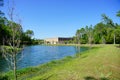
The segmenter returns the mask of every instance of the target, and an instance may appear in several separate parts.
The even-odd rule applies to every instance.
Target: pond
[[[54,60],[60,59],[65,57],[66,56],[73,56],[77,53],[82,52],[88,49],[89,48],[84,47],[72,46],[52,46],[38,45],[34,45],[36,46],[31,46],[25,47],[23,51],[20,53],[19,54],[17,57],[21,57],[22,53],[23,55],[21,59],[18,63],[17,66],[18,64],[18,69],[24,68],[32,66],[37,66],[44,63]],[[8,71],[9,69],[8,65],[4,58],[0,57],[0,72]]]

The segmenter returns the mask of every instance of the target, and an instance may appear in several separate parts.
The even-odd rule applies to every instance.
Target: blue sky
[[[120,0],[15,0],[15,3],[16,11],[19,15],[22,21],[22,25],[25,32],[28,28],[29,29],[34,31],[34,38],[41,39],[52,37],[70,37],[75,35],[76,30],[87,25],[94,25],[97,23],[102,21],[101,13],[102,15],[103,13],[110,17],[115,22],[120,23],[120,19],[116,17],[116,13],[119,9],[120,11]],[[7,17],[7,11],[8,13],[7,6],[8,8],[7,1],[8,0],[4,0],[5,4],[3,8],[2,8],[6,15]]]

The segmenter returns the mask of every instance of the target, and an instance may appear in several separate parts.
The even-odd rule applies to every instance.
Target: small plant
[[[100,79],[101,80],[108,80],[109,76],[113,75],[112,74],[112,71],[106,73],[101,70],[105,69],[105,67],[103,66],[97,69],[96,67],[96,73],[99,75]]]

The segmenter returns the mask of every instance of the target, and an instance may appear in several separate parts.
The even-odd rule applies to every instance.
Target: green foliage
[[[26,45],[24,44],[28,45],[35,44],[34,40],[35,41],[36,40],[32,39],[32,37],[34,34],[35,33],[31,30],[27,30],[27,31],[22,33],[21,40],[21,44],[22,44]]]
[[[0,74],[0,80],[9,80],[9,77],[8,76],[4,74]]]
[[[7,21],[5,21],[6,19],[1,17],[0,20],[1,21],[0,24],[0,44],[2,44],[3,40],[3,39],[8,38],[10,38],[11,34],[10,36],[10,27],[9,27],[6,25],[3,24]]]
[[[101,22],[97,24],[96,24],[94,28],[94,43],[98,43],[97,44],[101,43],[105,43],[104,38],[105,40],[106,28],[105,30],[106,26],[106,25]]]
[[[77,39],[74,39],[76,43],[77,42],[78,44],[82,43],[86,43],[87,41],[87,37],[86,32],[84,28],[80,28],[82,29],[78,29],[76,32],[76,37],[75,38]]]
[[[90,43],[101,44],[105,44],[105,43],[109,44],[118,43],[116,44],[120,43],[120,34],[119,36],[120,32],[120,25],[116,23],[116,24],[111,20],[113,19],[111,19],[107,16],[104,14],[102,14],[102,16],[103,22],[98,23],[94,26],[93,27],[91,26],[86,26],[85,28],[81,28],[76,31],[76,36],[74,38],[74,42],[85,44],[86,43],[92,44]]]
[[[32,44],[33,42],[34,41],[30,38],[33,36],[34,32],[32,30],[28,30],[25,32],[24,33],[21,25],[14,22],[8,21],[7,18],[0,16],[0,45],[3,45],[3,40],[5,44],[5,45],[9,45],[8,42],[11,38],[12,39],[13,32],[15,32],[15,36],[16,40],[17,38],[21,38],[19,39],[21,43],[22,44]]]
[[[35,34],[34,33],[32,30],[27,30],[25,33],[26,36],[31,37]]]
[[[15,33],[15,37],[14,35],[15,39],[20,38],[19,41],[20,39],[21,45],[24,44],[32,44],[32,39],[31,38],[34,34],[35,33],[31,30],[27,30],[26,32],[23,32],[22,25],[19,24],[15,22],[9,20],[5,17],[3,12],[0,10],[0,45],[3,45],[3,41],[4,41],[4,44],[7,45],[8,45],[8,40],[9,42],[12,38],[14,33]],[[3,0],[0,0],[0,4],[0,6],[4,6],[2,5],[1,4],[3,4]]]
[[[119,43],[120,45],[120,26],[119,24],[115,30],[114,29],[116,36],[116,43]]]
[[[18,47],[13,48],[9,46],[1,46],[2,49],[1,52],[4,53],[2,50],[5,50],[6,53],[11,54],[12,54],[13,51],[18,52],[22,49],[20,48],[16,48]]]
[[[120,17],[120,11],[118,11],[116,16]]]

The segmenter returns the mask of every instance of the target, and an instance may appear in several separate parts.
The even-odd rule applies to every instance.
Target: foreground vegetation
[[[87,51],[81,53],[77,54],[73,57],[71,57],[69,56],[61,60],[55,61],[50,62],[42,65],[41,66],[26,68],[18,71],[18,79],[21,80],[40,80],[120,80],[120,61],[120,48],[119,48],[114,45],[99,45]],[[9,78],[13,78],[11,72],[9,72],[1,76],[5,79]]]

